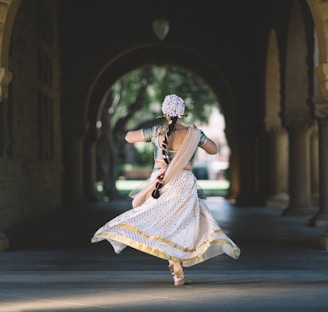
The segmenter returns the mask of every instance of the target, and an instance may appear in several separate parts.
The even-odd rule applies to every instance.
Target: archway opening
[[[225,121],[220,109],[220,105],[210,87],[198,76],[183,68],[172,66],[148,66],[131,71],[109,86],[106,93],[103,97],[97,115],[97,129],[98,133],[96,147],[96,173],[95,190],[100,202],[128,196],[129,192],[149,177],[154,162],[152,145],[147,143],[127,144],[124,139],[126,131],[143,127],[149,127],[157,123],[163,122],[161,110],[161,103],[165,95],[174,93],[184,98],[186,105],[186,115],[183,122],[188,125],[196,125],[200,128],[212,139],[217,143],[219,152],[215,155],[208,155],[199,148],[194,161],[193,171],[198,180],[201,187],[207,196],[225,196],[229,186],[229,179],[228,175],[230,150],[225,134]]]

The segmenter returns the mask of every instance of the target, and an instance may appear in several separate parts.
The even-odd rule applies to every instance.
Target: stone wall
[[[62,197],[62,153],[60,108],[60,81],[57,21],[56,16],[57,9],[55,1],[48,1],[30,0],[21,2],[13,29],[12,38],[9,54],[9,70],[13,73],[13,78],[9,88],[8,100],[1,102],[0,117],[4,123],[0,130],[0,135],[2,139],[2,147],[0,151],[0,231],[5,229],[27,218],[45,213],[61,205]]]

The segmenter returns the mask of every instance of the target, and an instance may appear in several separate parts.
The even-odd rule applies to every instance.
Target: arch
[[[12,28],[14,24],[15,19],[21,0],[8,0],[6,1],[2,0],[0,3],[1,8],[0,21],[1,30],[0,31],[0,66],[7,68],[8,64],[9,47],[11,38]]]
[[[318,55],[319,64],[315,69],[315,73],[318,79],[318,84],[320,91],[324,98],[328,100],[328,21],[328,5],[327,1],[307,0],[307,3],[311,12],[312,16],[315,26],[317,39]]]
[[[134,48],[120,55],[113,61],[107,64],[99,74],[91,87],[87,98],[85,115],[88,121],[88,132],[85,139],[84,175],[85,183],[85,191],[88,198],[91,199],[95,198],[93,192],[95,180],[95,144],[97,136],[97,131],[96,124],[104,97],[111,85],[120,78],[131,70],[145,66],[153,65],[157,66],[174,65],[187,69],[199,76],[207,83],[215,95],[222,109],[223,114],[229,114],[233,109],[233,100],[227,83],[224,76],[213,66],[201,57],[188,50],[172,45],[159,45],[147,45]]]
[[[209,86],[219,101],[224,115],[230,115],[233,110],[233,98],[228,84],[222,73],[211,64],[200,56],[193,53],[193,52],[177,46],[171,45],[159,45],[147,45],[134,48],[129,50],[119,56],[111,62],[107,64],[95,79],[87,97],[85,115],[88,121],[91,133],[95,136],[97,116],[100,104],[109,87],[117,80],[130,71],[134,69],[149,65],[161,66],[171,64],[190,70],[203,79]]]
[[[10,42],[12,30],[17,12],[20,4],[21,0],[10,0],[6,1],[2,0],[0,3],[1,10],[0,19],[0,101],[8,97],[7,92],[8,86],[12,78],[12,74],[8,69],[8,61]]]

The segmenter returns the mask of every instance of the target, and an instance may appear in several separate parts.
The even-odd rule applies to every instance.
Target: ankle
[[[184,274],[182,274],[182,275],[178,277],[179,276],[174,275],[173,277],[175,282],[178,282],[184,280]]]
[[[173,276],[175,275],[174,270],[174,262],[170,260],[168,261],[169,263],[168,267],[170,271]]]
[[[184,272],[182,266],[180,262],[175,262],[173,263],[174,277],[180,280],[184,278]]]

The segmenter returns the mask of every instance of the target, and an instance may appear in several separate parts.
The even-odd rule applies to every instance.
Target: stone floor
[[[122,201],[80,209],[70,209],[28,222],[9,231],[11,249],[0,254],[0,312],[28,312],[125,311],[242,311],[281,312],[328,311],[328,251],[318,248],[318,239],[326,229],[308,226],[309,216],[287,217],[282,215],[282,208],[274,207],[239,207],[220,198],[209,198],[207,202],[211,211],[223,230],[237,243],[241,250],[241,257],[236,261],[224,255],[209,260],[196,266],[185,269],[186,275],[192,279],[192,283],[181,287],[174,287],[165,261],[129,248],[125,249],[120,255],[115,255],[109,243],[105,242],[90,244],[90,237],[96,229],[108,220],[119,213],[129,209],[131,203]]]

